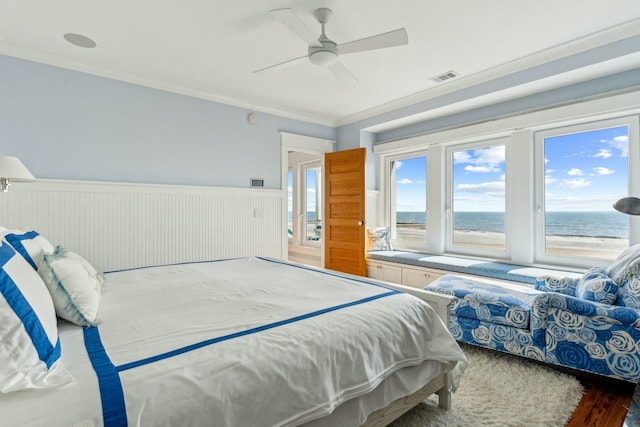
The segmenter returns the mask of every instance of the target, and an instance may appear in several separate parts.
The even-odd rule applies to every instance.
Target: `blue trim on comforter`
[[[127,427],[126,409],[124,399],[124,394],[118,372],[106,352],[100,338],[98,327],[83,328],[85,344],[91,363],[98,378],[103,415],[103,422],[105,427]]]

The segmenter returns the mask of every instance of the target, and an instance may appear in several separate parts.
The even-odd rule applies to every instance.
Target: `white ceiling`
[[[94,0],[0,0],[0,53],[257,110],[334,126],[347,123],[553,60],[614,41],[640,34],[640,0],[547,0],[525,1],[503,0],[453,0],[446,2],[423,0],[249,0],[233,1],[211,0],[112,0],[99,2]],[[306,54],[307,45],[268,13],[273,9],[292,8],[312,31],[319,34],[320,27],[311,14],[318,7],[329,7],[335,12],[326,28],[327,35],[339,44],[404,27],[408,31],[409,45],[342,56],[340,61],[358,78],[358,82],[338,82],[327,70],[306,62],[278,71],[253,74],[255,70]],[[578,70],[582,79],[594,74],[638,67],[640,60],[628,58]],[[74,46],[63,39],[64,33],[79,33],[96,41],[98,47],[89,49]],[[434,84],[430,78],[454,69],[461,76],[446,83]]]

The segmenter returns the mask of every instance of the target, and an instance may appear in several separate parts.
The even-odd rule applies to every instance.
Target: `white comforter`
[[[370,392],[396,370],[432,360],[439,366],[438,372],[453,369],[457,362],[466,360],[458,346],[432,309],[422,300],[366,282],[347,279],[335,274],[263,259],[243,259],[140,269],[107,274],[99,315],[101,322],[97,330],[86,331],[66,323],[61,325],[63,363],[75,378],[74,383],[57,389],[13,393],[0,396],[2,425],[135,425],[153,426],[164,425],[253,426],[296,425],[325,416],[343,402]],[[100,382],[87,354],[84,335],[98,340],[104,347]]]

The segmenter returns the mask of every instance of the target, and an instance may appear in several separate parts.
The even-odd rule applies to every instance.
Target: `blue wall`
[[[280,188],[281,169],[280,131],[284,131],[335,140],[334,128],[257,112],[258,123],[252,127],[247,121],[248,110],[37,63],[0,55],[0,154],[18,156],[37,178],[239,187],[249,187],[249,177],[264,177],[266,188]]]
[[[377,133],[367,132],[369,127],[517,86],[526,82],[547,77],[636,52],[640,43],[640,36],[634,36],[480,84],[337,128],[299,121],[258,112],[258,122],[254,127],[246,121],[249,110],[14,58],[0,55],[0,154],[18,156],[37,177],[44,178],[241,187],[247,187],[250,177],[264,177],[267,188],[280,188],[281,164],[280,131],[336,140],[337,150],[364,147],[368,149],[367,189],[376,189],[375,164],[372,148],[375,144],[544,108],[640,87],[640,68],[605,76],[528,96]]]

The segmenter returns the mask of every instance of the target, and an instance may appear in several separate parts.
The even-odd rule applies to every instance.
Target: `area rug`
[[[394,427],[478,427],[491,426],[502,427],[511,426],[562,427],[567,423],[582,397],[583,387],[575,377],[518,357],[465,345],[463,349],[469,361],[469,365],[462,378],[459,389],[453,394],[451,410],[444,410],[437,407],[437,399],[432,397],[414,408],[390,425]]]

